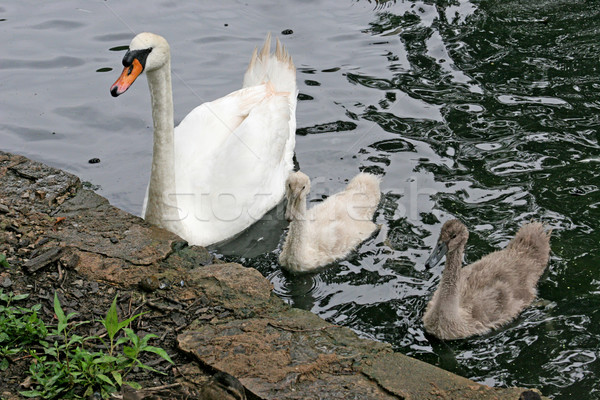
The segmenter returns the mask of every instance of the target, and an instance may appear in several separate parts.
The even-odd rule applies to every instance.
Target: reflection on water
[[[0,130],[3,148],[67,169],[92,182],[113,204],[138,214],[150,172],[151,138],[149,95],[142,84],[128,94],[128,104],[116,104],[108,93],[123,52],[134,33],[152,29],[171,40],[176,121],[204,100],[215,98],[238,88],[252,49],[263,40],[266,31],[294,30],[294,34],[281,36],[298,66],[299,101],[296,159],[314,183],[309,200],[318,201],[340,190],[360,169],[382,175],[382,200],[375,219],[383,228],[345,260],[313,274],[295,276],[282,271],[276,261],[286,227],[282,204],[247,232],[214,251],[256,267],[274,284],[275,292],[287,302],[316,313],[334,323],[349,326],[363,336],[392,343],[398,350],[490,385],[535,386],[557,399],[599,397],[600,295],[599,173],[600,169],[598,71],[600,4],[583,0],[477,2],[466,0],[424,1],[276,3],[262,0],[234,5],[186,1],[141,7],[142,2],[7,3],[0,10],[0,26],[8,39],[0,63],[3,82]],[[444,220],[459,217],[472,231],[466,250],[468,263],[506,244],[521,224],[538,218],[553,229],[551,262],[539,285],[539,299],[508,326],[481,337],[446,343],[424,334],[421,319],[425,305],[438,283],[443,266],[426,271],[423,265]],[[87,164],[93,156],[102,159],[100,164]]]

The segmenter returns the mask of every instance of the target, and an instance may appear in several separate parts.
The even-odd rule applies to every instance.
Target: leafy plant
[[[43,321],[39,318],[37,313],[41,307],[40,303],[30,308],[18,307],[11,304],[25,299],[30,295],[26,294],[14,295],[13,292],[5,293],[0,288],[0,370],[4,371],[8,368],[9,364],[8,356],[17,354],[23,351],[24,346],[35,343],[47,336],[48,332],[46,326]]]
[[[107,398],[121,386],[127,384],[135,388],[140,388],[139,384],[123,380],[135,366],[161,373],[142,363],[139,357],[142,352],[153,353],[172,363],[171,359],[163,349],[149,345],[149,340],[157,336],[150,334],[140,338],[127,326],[142,314],[138,314],[119,322],[116,305],[117,297],[116,295],[104,319],[100,320],[107,332],[108,344],[99,336],[85,337],[72,333],[75,328],[91,322],[87,321],[73,322],[76,313],[65,314],[55,293],[54,302],[54,311],[58,321],[58,325],[52,334],[59,339],[45,346],[42,354],[31,352],[35,361],[31,366],[29,372],[35,385],[35,389],[21,392],[24,397],[37,397],[45,399],[64,398],[86,398],[98,391],[103,398]],[[98,347],[109,352],[90,350]]]
[[[4,254],[0,254],[0,266],[7,268],[11,268],[10,267],[9,263],[8,263],[5,255]]]

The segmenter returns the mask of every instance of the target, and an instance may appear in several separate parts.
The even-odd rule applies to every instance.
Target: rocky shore
[[[76,311],[89,320],[103,316],[115,295],[119,292],[119,311],[124,316],[146,311],[133,328],[159,336],[154,345],[164,347],[176,364],[157,363],[154,367],[165,372],[165,376],[139,371],[134,376],[144,387],[133,398],[197,398],[198,386],[217,370],[225,371],[239,378],[251,399],[477,399],[518,400],[525,389],[488,387],[395,352],[390,345],[360,338],[349,329],[331,324],[308,312],[292,308],[273,294],[271,284],[257,270],[237,264],[222,263],[203,248],[188,245],[178,237],[110,205],[106,199],[84,188],[78,177],[17,155],[0,152],[0,254],[5,254],[10,268],[0,267],[0,288],[17,293],[31,293],[30,303],[42,303],[41,318],[50,323],[53,317],[51,299],[57,290],[66,309]],[[27,360],[15,358],[0,379],[0,397],[15,400],[26,381]]]

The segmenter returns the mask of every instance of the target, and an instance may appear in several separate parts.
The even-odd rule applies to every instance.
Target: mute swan
[[[240,232],[259,219],[282,199],[285,191],[285,181],[293,166],[292,160],[295,142],[295,114],[297,93],[294,63],[278,39],[275,54],[270,54],[270,34],[261,51],[255,50],[243,79],[243,88],[217,100],[196,107],[174,128],[169,45],[163,37],[150,33],[141,33],[134,37],[123,59],[124,71],[109,91],[115,97],[124,93],[142,72],[146,72],[150,90],[154,128],[154,143],[151,175],[143,210],[145,220],[178,234],[191,244],[206,246],[229,238]]]
[[[294,272],[302,272],[309,271],[347,256],[350,252],[375,231],[376,226],[372,219],[380,199],[379,178],[372,174],[360,173],[351,180],[345,190],[330,197],[306,211],[306,197],[310,190],[310,179],[302,172],[290,173],[287,181],[286,194],[287,199],[286,218],[290,221],[289,228],[279,259],[282,266]]]
[[[550,247],[549,243],[550,233],[545,233],[542,224],[535,222],[523,225],[505,249],[486,255],[477,262],[461,268],[464,248],[468,238],[468,229],[459,220],[450,220],[443,225],[437,245],[425,265],[429,268],[436,265],[446,253],[446,264],[439,286],[428,305],[423,318],[424,326],[426,331],[441,339],[457,339],[485,333],[511,320],[534,300],[536,294],[536,284],[548,263]]]
[[[200,393],[200,400],[246,400],[245,390],[239,380],[227,373],[223,372],[218,372],[212,376],[203,386]]]

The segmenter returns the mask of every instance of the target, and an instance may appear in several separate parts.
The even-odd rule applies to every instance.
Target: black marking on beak
[[[133,60],[136,59],[139,61],[143,68],[145,68],[145,64],[148,56],[151,52],[152,48],[137,50],[128,50],[123,58],[122,63],[124,67],[130,67],[130,74],[132,69]]]

